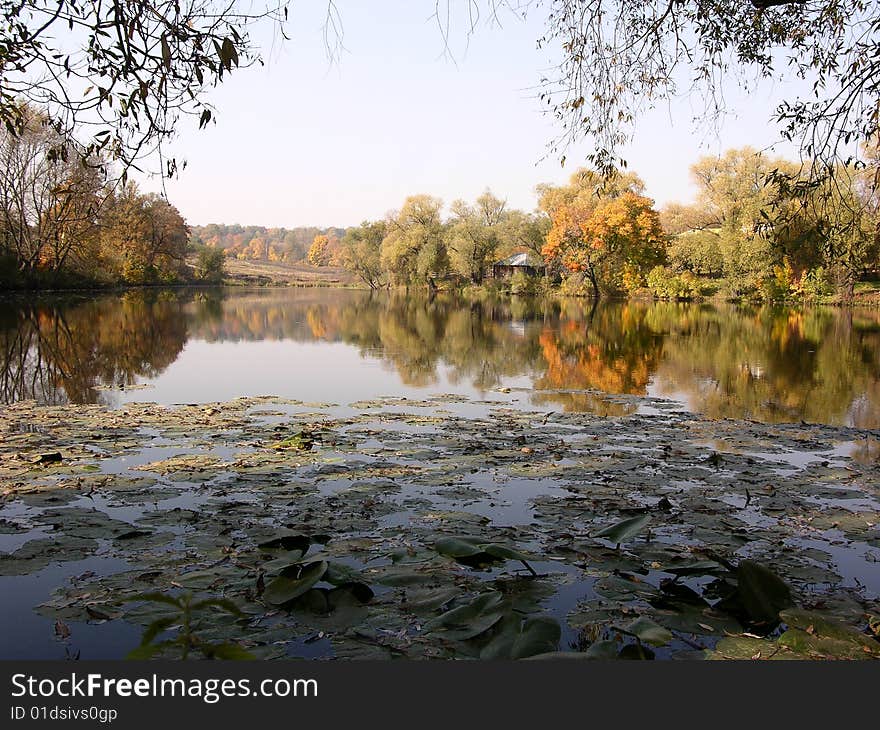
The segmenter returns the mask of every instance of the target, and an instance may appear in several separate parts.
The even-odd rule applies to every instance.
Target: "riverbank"
[[[878,656],[880,504],[877,431],[797,423],[772,425],[698,417],[660,399],[592,394],[626,406],[627,416],[531,411],[522,401],[528,391],[506,388],[481,401],[445,394],[417,400],[389,398],[338,405],[260,396],[202,405],[46,406],[21,401],[0,413],[0,547],[0,584],[5,624],[18,626],[4,657],[179,655],[184,642],[194,654],[223,656],[377,658],[523,657],[561,651],[582,657],[731,658],[865,658]],[[223,600],[193,611],[185,634],[181,611],[167,599],[189,594]]]
[[[51,277],[27,281],[17,281],[12,278],[0,278],[0,292],[38,293],[47,292],[93,292],[97,294],[135,289],[178,288],[182,287],[201,288],[208,286],[253,287],[276,287],[285,286],[308,287],[334,287],[349,288],[355,285],[353,276],[342,268],[332,267],[314,267],[304,264],[291,264],[232,259],[226,259],[222,281],[213,282],[200,280],[193,274],[190,278],[146,285],[128,285],[118,282],[100,281],[63,273]],[[190,271],[194,271],[195,258],[187,261]]]
[[[319,287],[369,290],[352,273],[341,267],[315,267],[310,265],[248,260],[228,259],[222,282],[207,282],[196,279],[136,286],[66,277],[18,286],[7,285],[0,288],[0,293],[91,292],[96,294],[143,289],[225,287],[265,288],[292,287],[300,288]],[[817,299],[792,298],[776,301],[768,301],[759,297],[731,296],[717,280],[699,279],[698,293],[682,297],[659,296],[647,288],[637,290],[629,295],[605,296],[604,301],[673,301],[742,304],[746,305],[880,307],[880,281],[865,281],[857,283],[852,302],[842,302],[830,295]],[[455,282],[440,282],[435,291],[459,294],[467,298],[504,297],[546,297],[554,299],[590,299],[589,291],[548,284],[543,279],[523,277],[515,281],[489,279],[478,285]],[[426,287],[412,287],[423,294],[428,291]]]

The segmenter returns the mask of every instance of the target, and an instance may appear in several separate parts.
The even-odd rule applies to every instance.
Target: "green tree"
[[[446,238],[450,261],[454,270],[474,284],[478,284],[482,282],[488,268],[493,261],[500,243],[501,230],[506,217],[506,202],[496,197],[487,189],[472,206],[461,200],[454,201],[451,207],[453,215]]]
[[[390,215],[387,220],[387,233],[381,245],[381,264],[394,284],[424,283],[430,288],[436,288],[436,281],[448,273],[449,263],[444,236],[444,227],[440,217],[442,200],[426,195],[415,195],[407,198],[400,210]]]
[[[341,262],[344,268],[352,272],[364,283],[372,289],[378,289],[386,284],[386,275],[382,265],[381,256],[382,244],[387,232],[387,225],[385,221],[371,222],[365,221],[359,226],[348,229],[342,239]]]
[[[811,190],[803,208],[798,209],[792,223],[799,235],[817,249],[824,269],[830,274],[840,301],[850,304],[854,297],[855,284],[868,268],[876,268],[880,256],[880,205],[873,179],[878,169],[872,164],[867,169],[856,171],[841,165],[832,177],[825,179]]]
[[[195,273],[198,280],[207,283],[218,284],[222,282],[225,274],[225,257],[222,250],[205,246],[198,248]]]
[[[712,270],[716,264],[710,253],[713,247],[720,255],[722,271],[731,293],[738,296],[755,292],[773,275],[774,266],[781,264],[785,252],[776,242],[775,236],[781,231],[781,225],[797,206],[782,183],[772,175],[775,171],[794,178],[799,172],[794,164],[779,158],[771,158],[749,147],[729,150],[719,157],[705,156],[692,166],[691,174],[698,187],[698,205],[706,219],[715,223],[713,227],[705,228],[689,250],[680,246],[675,250],[676,258],[692,271]],[[689,260],[685,257],[692,251],[695,257]]]
[[[526,251],[538,258],[542,256],[541,252],[551,225],[550,217],[543,212],[529,213],[518,210],[509,210],[500,225],[499,237],[500,259],[518,251]]]

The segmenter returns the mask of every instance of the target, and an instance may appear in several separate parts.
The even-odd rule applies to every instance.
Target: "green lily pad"
[[[768,568],[750,560],[742,560],[737,569],[738,596],[750,619],[758,624],[771,625],[778,623],[780,611],[792,606],[792,598],[790,588],[781,578]]]
[[[274,579],[266,586],[263,598],[267,603],[280,606],[292,601],[313,587],[323,576],[327,569],[327,561],[317,561],[303,566],[297,565],[284,569],[281,574]]]
[[[643,514],[619,522],[604,528],[592,534],[593,538],[604,538],[614,543],[619,544],[625,542],[639,533],[648,525],[651,519],[649,514]]]
[[[658,647],[666,645],[672,641],[673,635],[669,630],[645,617],[640,617],[626,626],[620,629],[625,633],[636,637],[641,641]]]
[[[478,596],[471,602],[451,609],[425,624],[424,629],[426,633],[442,631],[450,638],[457,640],[467,640],[483,634],[504,618],[506,614],[503,604],[503,595],[497,592],[487,592]]]
[[[485,552],[473,538],[467,538],[445,537],[435,541],[434,546],[438,553],[454,559],[472,557]]]

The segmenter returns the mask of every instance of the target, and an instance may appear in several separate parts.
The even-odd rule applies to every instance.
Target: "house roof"
[[[515,254],[506,259],[496,262],[496,265],[518,267],[526,267],[539,268],[544,266],[544,262],[533,255],[526,252]]]

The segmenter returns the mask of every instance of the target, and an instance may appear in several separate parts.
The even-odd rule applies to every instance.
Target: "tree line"
[[[699,193],[693,205],[670,204],[658,211],[637,174],[579,169],[565,185],[538,185],[536,208],[532,213],[515,209],[488,189],[473,201],[455,200],[446,208],[438,197],[414,194],[383,218],[348,228],[277,228],[215,224],[190,228],[176,207],[160,195],[142,193],[134,183],[111,178],[101,157],[85,159],[68,152],[68,141],[41,113],[29,108],[25,127],[15,133],[0,129],[0,286],[31,286],[221,282],[226,257],[347,268],[371,289],[401,286],[441,287],[493,285],[518,294],[556,288],[564,294],[596,297],[647,292],[663,299],[690,299],[717,293],[736,299],[853,301],[858,281],[878,274],[880,207],[875,185],[880,165],[877,145],[863,147],[859,166],[842,166],[820,180],[796,164],[745,147],[700,159],[690,170]],[[525,253],[530,264],[546,273],[539,281],[519,273],[502,282],[491,279],[493,264],[515,253]]]
[[[197,246],[205,246],[222,251],[227,258],[272,262],[299,263],[307,261],[308,253],[316,237],[320,235],[326,236],[330,242],[340,238],[344,233],[344,229],[334,228],[321,228],[312,226],[288,228],[274,228],[262,226],[233,224],[229,225],[212,223],[204,226],[191,226],[191,242]],[[325,261],[321,260],[323,265],[329,264],[329,258]]]
[[[472,202],[454,200],[445,216],[443,200],[427,195],[412,195],[384,218],[347,229],[341,239],[317,235],[307,256],[314,265],[341,264],[372,289],[397,286],[424,286],[431,290],[450,285],[480,285],[491,275],[494,262],[520,252],[546,274],[539,283],[517,273],[502,285],[515,293],[555,288],[565,294],[598,297],[648,292],[662,299],[690,299],[717,293],[731,299],[852,301],[858,281],[877,274],[880,249],[880,205],[874,183],[879,170],[876,150],[865,149],[860,166],[839,166],[834,175],[817,181],[807,169],[747,147],[701,158],[690,170],[699,193],[694,204],[670,203],[658,211],[638,175],[631,172],[604,173],[580,168],[565,185],[538,185],[538,207],[533,213],[514,210],[489,190]]]

